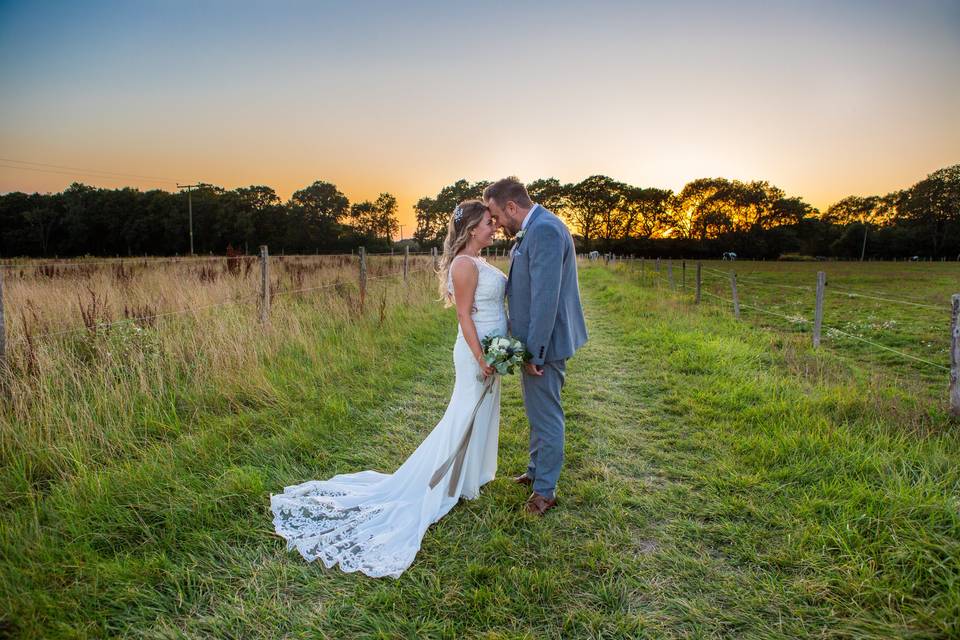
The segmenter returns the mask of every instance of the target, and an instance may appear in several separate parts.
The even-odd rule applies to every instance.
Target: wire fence
[[[827,289],[826,274],[819,272],[817,287],[765,282],[754,277],[742,278],[732,270],[727,272],[697,263],[696,280],[696,303],[703,295],[722,304],[732,306],[735,316],[739,318],[741,309],[786,320],[792,325],[813,326],[813,346],[818,348],[823,329],[830,336],[842,336],[904,359],[951,373],[951,401],[957,395],[956,406],[950,406],[960,417],[960,391],[954,392],[957,387],[960,331],[957,326],[960,309],[960,294],[954,294],[951,308],[849,289]],[[942,312],[952,308],[951,335],[951,367],[910,353],[823,323],[823,299],[827,290],[833,294]],[[260,322],[267,322],[272,297],[307,293],[344,286],[349,283],[339,280],[297,289],[274,289],[269,276],[271,264],[283,263],[286,256],[269,256],[266,247],[261,247],[260,257],[239,256],[260,263],[260,288],[258,292],[202,305],[143,315],[133,314],[129,317],[107,322],[89,322],[85,316],[85,326],[18,337],[17,342],[7,343],[4,319],[2,270],[0,273],[0,360],[5,359],[7,348],[25,341],[46,340],[69,334],[100,331],[120,324],[153,322],[161,318],[199,312],[223,306],[258,304],[261,311]],[[402,277],[405,283],[411,274],[437,271],[439,255],[435,249],[430,252],[410,252],[408,246],[402,254],[383,253],[369,254],[362,248],[355,254],[329,254],[336,256],[356,258],[359,274],[358,282],[359,304],[362,310],[368,282]],[[793,292],[801,291],[817,293],[815,315],[812,320],[800,314],[792,315],[768,308],[760,303],[751,304],[740,300],[738,283]],[[402,269],[392,273],[367,276],[367,258],[390,256],[402,258]],[[657,278],[658,286],[666,280],[672,290],[678,289],[672,261],[665,264],[658,258],[648,271]],[[212,260],[231,260],[230,256],[150,259],[148,265],[187,261],[195,263]],[[732,296],[727,297],[703,288],[705,275],[715,286],[729,279]],[[431,255],[433,263],[432,268],[410,269],[410,256]],[[623,258],[605,255],[606,263],[626,260],[635,265],[639,262],[642,275],[647,274],[645,259]],[[143,259],[79,262],[79,264],[101,264],[136,263]],[[681,261],[681,286],[686,288],[686,261]],[[49,265],[63,266],[72,263],[45,263]],[[802,302],[795,297],[788,301],[795,304]],[[310,258],[307,256],[289,256],[289,258]]]
[[[949,373],[950,413],[960,419],[960,325],[960,293],[952,294],[950,305],[938,305],[847,288],[829,288],[825,272],[817,272],[817,286],[806,286],[764,281],[753,276],[743,278],[732,269],[726,272],[696,262],[695,305],[703,296],[731,310],[738,319],[741,309],[784,320],[794,327],[811,328],[814,349],[819,347],[823,332],[830,337],[841,337],[855,341],[903,360],[924,365],[932,370]],[[945,313],[949,320],[949,325],[944,321],[945,334],[949,326],[949,364],[908,352],[830,324],[823,323],[825,296],[828,292],[834,295]],[[758,302],[748,303],[742,301],[739,285],[744,284],[759,291],[781,290],[789,293],[785,303],[796,306],[814,303],[814,317],[810,318],[800,313],[785,313]],[[608,258],[607,262],[625,260],[635,266],[639,263],[642,281],[646,282],[647,271],[660,288],[665,282],[673,292],[678,289],[672,261],[620,258],[613,260]],[[686,261],[681,261],[682,281],[681,287],[686,288]],[[721,295],[715,290],[719,286],[729,287],[730,297]],[[815,293],[815,298],[804,300],[798,297],[799,292]],[[705,285],[711,286],[715,291],[708,290]]]
[[[950,309],[949,305],[933,305],[905,299],[883,296],[874,292],[865,292],[829,287],[825,290],[830,293],[899,304],[942,311]],[[745,278],[738,274],[737,278],[738,282],[746,282],[760,286],[809,291],[815,291],[815,287],[807,286],[765,282],[752,278]],[[729,277],[729,273],[703,266],[703,271],[723,277]]]
[[[183,256],[161,257],[132,256],[103,259],[86,259],[82,258],[28,262],[5,262],[0,259],[0,269],[40,269],[63,268],[80,268],[92,266],[117,265],[136,266],[153,266],[163,264],[194,264],[206,262],[215,262],[249,260],[257,260],[259,256],[245,253],[240,255]],[[270,259],[274,261],[294,260],[299,261],[308,261],[315,258],[344,258],[359,259],[359,252],[318,252],[314,253],[282,255],[271,255]],[[405,255],[412,256],[431,256],[435,254],[435,250],[429,251],[366,252],[367,257],[388,257],[401,258]],[[506,257],[506,249],[498,248],[484,252],[487,257]]]
[[[436,271],[437,251],[417,253],[406,251],[398,256],[403,259],[402,270],[380,275],[368,276],[366,259],[371,255],[383,256],[392,254],[367,254],[362,248],[358,254],[339,254],[356,257],[360,273],[359,280],[355,283],[338,279],[315,286],[292,289],[273,288],[269,275],[269,266],[274,260],[286,256],[269,256],[264,246],[260,257],[247,256],[250,260],[259,261],[261,266],[260,291],[207,304],[182,308],[158,313],[134,314],[129,317],[108,321],[85,322],[83,326],[34,334],[18,335],[14,341],[6,341],[6,327],[4,318],[9,316],[8,310],[4,309],[3,284],[2,272],[0,272],[0,365],[11,347],[26,342],[44,341],[72,334],[95,333],[120,325],[133,323],[138,324],[151,323],[162,318],[196,313],[224,306],[258,304],[263,309],[269,309],[269,301],[272,297],[306,293],[357,284],[362,306],[368,282],[402,278],[405,284],[411,275]],[[434,259],[433,267],[410,268],[410,257],[432,255]],[[198,260],[224,260],[224,257],[207,258],[203,257]],[[115,261],[100,261],[112,265]],[[266,315],[261,315],[261,321],[266,321]],[[167,261],[159,260],[153,264]]]
[[[942,370],[950,371],[950,367],[901,351],[842,330],[837,327],[824,324],[821,326],[829,332],[831,331],[898,355],[902,357],[926,364]],[[794,323],[812,323],[809,319],[799,316],[792,316],[740,302],[738,306],[765,314],[782,318]],[[701,291],[702,294],[721,301],[732,304],[734,299],[720,296],[708,291]]]

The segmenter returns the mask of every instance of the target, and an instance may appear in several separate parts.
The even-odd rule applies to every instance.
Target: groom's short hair
[[[497,181],[489,185],[484,189],[483,196],[484,200],[493,200],[501,207],[505,206],[508,201],[512,201],[522,208],[527,208],[532,207],[533,203],[523,183],[516,176],[511,176]]]

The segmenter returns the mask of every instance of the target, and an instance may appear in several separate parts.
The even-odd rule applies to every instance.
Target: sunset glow
[[[690,3],[531,3],[452,6],[446,3],[188,2],[70,4],[5,2],[0,7],[0,71],[5,97],[0,106],[0,191],[54,192],[77,180],[95,186],[176,189],[175,182],[209,182],[228,188],[258,184],[272,186],[282,198],[318,179],[335,183],[351,200],[373,199],[383,190],[397,195],[405,236],[413,233],[413,203],[462,177],[473,181],[515,174],[526,180],[552,176],[569,183],[599,172],[633,184],[679,190],[689,180],[706,177],[769,181],[821,209],[847,195],[881,194],[910,186],[931,171],[960,161],[960,5],[954,2]]]

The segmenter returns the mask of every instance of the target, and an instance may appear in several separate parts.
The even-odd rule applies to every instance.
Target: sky
[[[256,184],[272,186],[282,198],[318,179],[335,183],[352,201],[375,198],[383,190],[397,195],[405,237],[414,231],[413,203],[462,178],[474,181],[516,175],[526,181],[552,176],[569,183],[600,173],[638,186],[677,189],[700,176],[769,181],[821,209],[845,196],[883,194],[912,185],[931,172],[960,161],[960,0],[699,2],[454,2],[129,0],[125,2],[0,2],[0,191],[58,192],[75,180],[96,186],[176,189],[176,183],[210,182],[229,189]]]

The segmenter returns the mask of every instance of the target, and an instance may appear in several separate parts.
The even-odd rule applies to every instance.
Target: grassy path
[[[397,311],[384,327],[372,321],[318,338],[321,365],[297,351],[267,364],[277,395],[268,404],[242,413],[197,412],[198,427],[134,460],[82,474],[29,507],[7,513],[1,527],[3,619],[8,631],[28,637],[255,638],[346,637],[629,638],[946,637],[960,633],[960,516],[957,431],[935,430],[922,436],[900,434],[896,416],[884,418],[827,354],[795,354],[768,334],[708,312],[694,313],[633,282],[630,274],[589,266],[581,271],[591,341],[570,363],[564,401],[568,418],[567,458],[558,493],[562,506],[540,521],[521,514],[525,491],[508,480],[525,467],[527,429],[516,379],[505,384],[499,475],[476,501],[464,502],[428,531],[415,564],[398,580],[374,580],[307,565],[273,536],[267,496],[285,485],[367,467],[389,472],[411,452],[441,416],[451,388],[450,346],[457,331],[451,312],[419,303]],[[812,357],[816,376],[797,376],[797,361]]]

